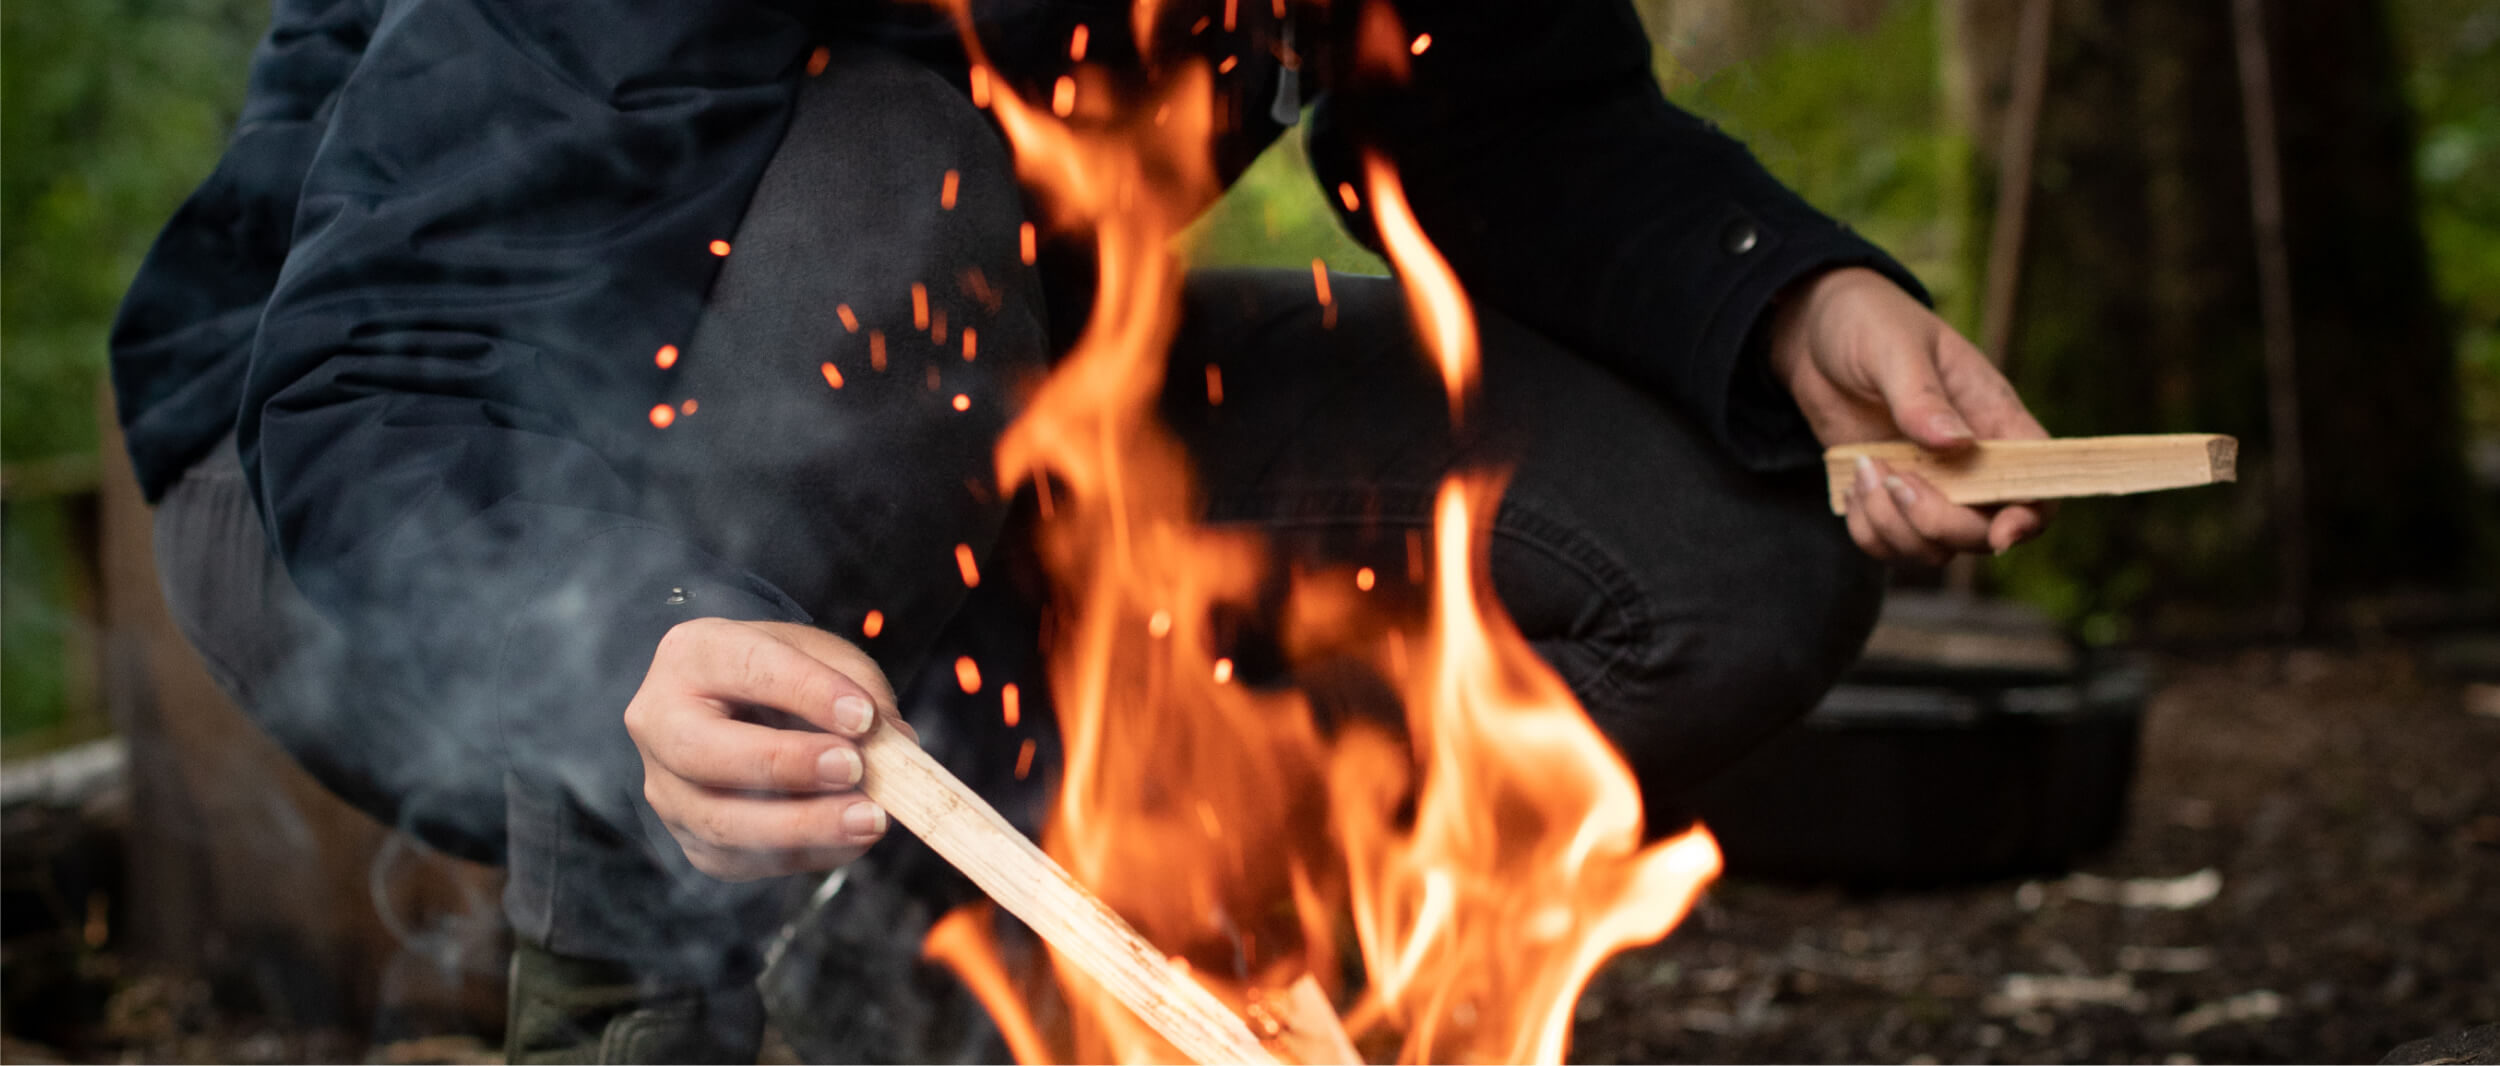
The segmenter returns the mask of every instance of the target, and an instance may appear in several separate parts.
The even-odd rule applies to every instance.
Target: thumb
[[[1914,357],[1892,359],[1887,369],[1875,382],[1896,426],[1910,439],[1929,450],[1956,451],[1970,447],[1975,438],[1974,432],[1948,396],[1933,359]]]

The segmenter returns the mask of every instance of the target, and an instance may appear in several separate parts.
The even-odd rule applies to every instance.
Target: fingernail
[[[833,716],[836,726],[840,731],[854,735],[865,734],[874,723],[874,709],[867,700],[858,696],[843,696],[836,700],[833,707]]]
[[[875,803],[861,802],[849,806],[842,815],[843,826],[846,831],[857,836],[869,836],[882,835],[886,829],[888,817],[885,811]]]
[[[1940,413],[1931,418],[1930,423],[1932,430],[1940,436],[1955,438],[1973,438],[1975,434],[1966,422],[1956,414],[1948,413]]]
[[[1879,478],[1872,460],[1862,454],[1855,459],[1855,484],[1861,494],[1873,491],[1878,486]]]
[[[839,787],[847,787],[860,782],[863,772],[863,765],[857,752],[847,747],[837,747],[823,752],[817,761],[816,771],[820,780],[827,784]]]
[[[1898,475],[1884,478],[1883,483],[1899,506],[1906,511],[1915,505],[1916,499],[1915,491]]]

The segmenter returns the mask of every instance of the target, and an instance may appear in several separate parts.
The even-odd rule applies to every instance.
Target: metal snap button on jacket
[[[664,602],[668,605],[683,605],[692,599],[691,593],[683,587],[672,587],[669,592]]]
[[[1755,225],[1749,220],[1740,218],[1728,223],[1721,236],[1721,246],[1727,254],[1741,256],[1753,250],[1759,244],[1759,234]]]

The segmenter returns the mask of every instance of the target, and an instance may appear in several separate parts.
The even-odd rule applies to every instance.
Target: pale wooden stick
[[[1847,514],[1847,493],[1856,475],[1855,460],[1862,455],[1883,463],[1896,472],[1913,473],[1930,483],[1950,501],[1966,505],[2136,493],[2235,480],[2237,443],[2233,437],[2213,434],[2176,434],[1984,441],[1958,456],[1930,452],[1908,442],[1886,442],[1838,446],[1825,452],[1830,505],[1834,514]]]
[[[1306,974],[1291,985],[1273,1006],[1280,1030],[1275,1038],[1290,1058],[1302,1066],[1363,1066],[1363,1060],[1342,1027],[1341,1020],[1333,1004],[1314,978]]]
[[[1183,1053],[1200,1063],[1276,1063],[1241,1018],[1203,987],[1177,971],[1159,951],[1010,824],[999,813],[896,728],[882,724],[861,744],[865,773],[862,790],[877,803]]]

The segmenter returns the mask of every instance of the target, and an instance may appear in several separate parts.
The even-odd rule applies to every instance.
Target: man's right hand
[[[829,633],[798,624],[698,619],[675,626],[660,642],[652,666],[623,719],[643,759],[646,799],[698,870],[724,880],[739,881],[836,868],[857,858],[886,832],[888,815],[858,790],[864,772],[857,740],[878,727],[909,729],[893,717],[894,693],[879,667],[855,645]],[[794,729],[757,722],[756,717],[790,722]]]

